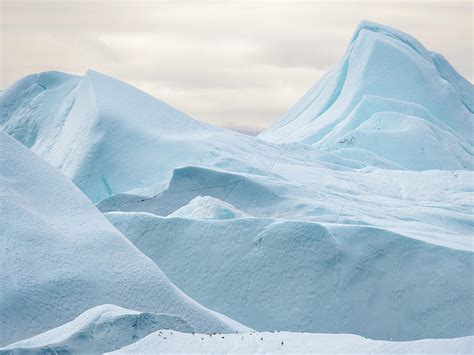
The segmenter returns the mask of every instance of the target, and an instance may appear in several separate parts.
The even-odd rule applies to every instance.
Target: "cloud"
[[[85,1],[43,1],[3,0],[2,4],[1,53],[1,87],[6,86],[22,76],[35,72],[54,69],[81,74],[90,67],[128,82],[201,120],[249,132],[256,132],[268,126],[286,112],[342,55],[354,28],[364,18],[388,24],[410,33],[422,41],[427,47],[443,54],[463,75],[472,80],[474,76],[472,65],[472,6],[471,2],[411,1],[391,1],[387,2],[365,1],[211,1],[111,1],[105,0]]]

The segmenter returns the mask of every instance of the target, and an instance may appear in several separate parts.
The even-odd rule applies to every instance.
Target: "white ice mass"
[[[83,77],[48,71],[23,78],[0,94],[0,125],[7,134],[0,132],[0,200],[2,226],[0,247],[0,354],[42,351],[105,352],[125,347],[120,352],[233,352],[474,352],[473,210],[474,162],[474,87],[451,67],[441,55],[426,50],[416,39],[397,30],[376,23],[362,22],[355,32],[343,58],[279,121],[256,138],[200,122],[129,85],[89,69]],[[214,336],[202,333],[239,333]]]

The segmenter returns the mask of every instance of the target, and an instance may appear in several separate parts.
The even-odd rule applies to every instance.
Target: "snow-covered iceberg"
[[[395,167],[413,170],[444,169],[449,170],[473,168],[474,116],[474,86],[457,73],[441,55],[427,50],[413,37],[396,29],[370,22],[364,21],[356,29],[344,56],[282,119],[258,136],[263,139],[280,143],[297,142],[310,145],[322,150],[334,151],[342,156],[367,161],[366,151],[392,163]]]
[[[0,346],[27,338],[65,323],[91,307],[109,303],[140,311],[175,314],[183,318],[198,331],[217,331],[231,332],[245,328],[231,320],[199,305],[176,288],[155,264],[132,245],[124,236],[120,234],[81,192],[70,181],[15,140],[0,131],[0,216],[2,228],[0,243]]]

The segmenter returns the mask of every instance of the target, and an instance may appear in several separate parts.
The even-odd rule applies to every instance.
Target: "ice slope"
[[[71,320],[82,312],[97,305],[110,303],[140,311],[175,314],[183,318],[198,331],[218,331],[229,332],[243,328],[239,324],[199,305],[176,288],[155,264],[135,248],[124,236],[120,234],[80,191],[62,175],[4,132],[0,132],[0,216],[2,228],[0,243],[0,334],[0,344],[4,345],[27,338]]]
[[[180,218],[160,217],[148,213],[126,212],[110,212],[105,215],[136,246],[159,265],[175,284],[199,302],[258,330],[284,329],[288,330],[333,333],[352,333],[375,339],[411,340],[415,339],[451,337],[471,335],[473,331],[474,285],[470,280],[473,268],[472,252],[456,250],[422,242],[372,227],[328,224],[256,218],[224,220],[201,220]]]
[[[430,339],[407,342],[376,341],[353,335],[341,334],[322,334],[279,332],[256,332],[241,334],[188,334],[176,332],[165,331],[158,333],[154,333],[135,343],[109,354],[155,354],[186,353],[213,354],[217,353],[222,354],[234,353],[243,354],[289,353],[294,354],[423,354],[472,354],[474,345],[474,337],[468,337],[452,339]]]
[[[184,320],[178,316],[145,312],[139,312],[112,305],[101,305],[86,311],[70,322],[26,340],[23,340],[0,349],[1,354],[27,354],[50,353],[58,354],[75,353],[100,354],[119,349],[161,329],[169,329],[192,333],[194,329]]]
[[[355,31],[344,56],[282,119],[258,136],[262,139],[278,143],[299,142],[323,150],[334,151],[343,156],[367,162],[366,152],[373,153],[403,169],[415,170],[444,169],[449,170],[473,168],[474,116],[474,86],[458,74],[441,55],[427,50],[414,38],[398,30],[379,24],[363,21]]]

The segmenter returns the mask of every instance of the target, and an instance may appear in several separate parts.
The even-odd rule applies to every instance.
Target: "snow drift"
[[[243,328],[236,323],[197,304],[176,288],[155,264],[141,253],[109,223],[106,219],[72,183],[12,138],[0,131],[0,161],[1,181],[0,185],[2,234],[0,242],[1,257],[0,280],[0,344],[5,345],[34,335],[62,324],[93,306],[109,303],[141,311],[176,314],[184,319],[198,331],[217,331],[230,332]]]

